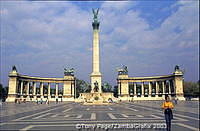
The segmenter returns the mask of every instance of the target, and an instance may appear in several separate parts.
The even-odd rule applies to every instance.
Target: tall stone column
[[[144,82],[142,82],[141,89],[142,87],[141,92],[141,96],[144,97]]]
[[[56,83],[56,88],[55,97],[58,98],[58,84],[60,83]]]
[[[149,92],[148,97],[151,97],[152,90],[152,86],[150,81],[149,84]]]
[[[50,98],[51,97],[50,92],[50,83],[48,83],[48,98]]]
[[[162,81],[162,87],[163,93],[162,94],[162,98],[165,99],[166,89],[165,85],[165,81]]]
[[[158,81],[156,81],[156,97],[158,97],[159,92],[159,88]]]
[[[27,84],[26,95],[29,96],[29,92],[30,84],[28,80]]]
[[[102,82],[102,76],[100,72],[100,55],[99,51],[100,53],[99,42],[99,26],[100,24],[97,18],[97,17],[98,12],[94,17],[94,20],[92,24],[93,30],[93,49],[92,66],[92,72],[90,76],[91,78],[91,90],[92,88],[91,92],[95,92],[96,90],[97,88],[100,94],[102,91],[102,86],[101,88]]]
[[[23,81],[21,81],[21,85],[20,92],[21,98],[23,95]]]
[[[168,92],[169,91],[168,93],[171,97],[171,83],[169,79],[168,84],[168,90],[169,88]]]
[[[40,97],[43,98],[44,98],[43,91],[43,82],[41,82],[40,85]]]
[[[36,82],[33,82],[33,95],[35,99],[36,97]]]
[[[136,98],[137,95],[137,91],[136,93],[137,89],[136,91],[137,86],[135,82],[134,84],[134,95]]]
[[[27,82],[26,95],[27,95],[26,100],[27,101],[31,100],[30,99],[30,82],[28,80]]]
[[[75,96],[75,92],[74,94],[75,88],[75,79],[72,83],[72,90],[71,88],[72,92],[71,90],[71,96]]]
[[[165,81],[162,81],[162,85],[163,95],[167,94],[166,93],[165,90],[166,92],[165,88],[166,90],[165,85]]]

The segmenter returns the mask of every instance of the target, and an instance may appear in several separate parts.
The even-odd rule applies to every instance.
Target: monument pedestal
[[[110,100],[111,101],[115,101],[115,99],[113,95],[113,93],[103,93],[96,92],[92,93],[80,93],[80,95],[78,99],[78,102],[83,102],[84,105],[97,105],[108,104]]]

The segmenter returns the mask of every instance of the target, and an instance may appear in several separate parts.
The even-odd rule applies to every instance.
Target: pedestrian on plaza
[[[174,104],[178,104],[178,98],[176,96],[176,102],[175,100],[176,103]]]
[[[165,98],[165,102],[163,102],[162,107],[165,117],[167,127],[167,131],[171,131],[171,120],[173,119],[173,115],[172,110],[174,107],[173,103],[171,102],[169,96],[166,96]]]
[[[46,102],[46,104],[49,104],[49,101],[47,97]]]
[[[39,104],[38,102],[38,98],[36,98],[36,103]]]
[[[43,102],[42,97],[40,100],[41,105]]]
[[[58,98],[56,98],[56,105],[58,102]]]

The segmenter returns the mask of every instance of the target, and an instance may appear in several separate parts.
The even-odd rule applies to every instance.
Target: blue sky
[[[115,86],[117,75],[116,68],[123,64],[128,66],[129,71],[129,75],[134,77],[139,76],[167,75],[172,73],[176,64],[180,65],[185,71],[185,81],[195,81],[199,80],[198,76],[199,72],[198,66],[199,60],[199,24],[198,1],[171,1],[123,1],[113,2],[109,1],[105,2],[72,2],[54,1],[44,2],[38,1],[34,2],[28,1],[1,1],[1,76],[1,81],[4,85],[8,85],[8,74],[12,67],[12,65],[16,65],[19,73],[32,76],[51,77],[63,77],[63,67],[74,67],[76,70],[75,74],[77,78],[85,80],[89,82],[92,64],[92,28],[91,24],[92,20],[92,8],[100,8],[99,18],[100,20],[100,33],[101,71],[103,75],[103,81],[106,81]]]

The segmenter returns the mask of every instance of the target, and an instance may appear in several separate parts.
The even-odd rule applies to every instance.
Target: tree
[[[0,82],[0,99],[2,99],[2,101],[5,101],[6,97],[7,99],[8,91],[8,87],[3,87],[3,86]]]
[[[184,96],[191,97],[198,97],[199,95],[199,81],[195,83],[196,82],[186,82],[185,80],[184,84],[184,88],[183,86],[184,90]]]
[[[105,82],[102,89],[104,93],[105,92],[113,92],[112,87],[108,82]]]
[[[79,97],[80,93],[90,92],[91,90],[91,86],[88,84],[90,83],[88,83],[83,80],[76,79],[76,97]]]

